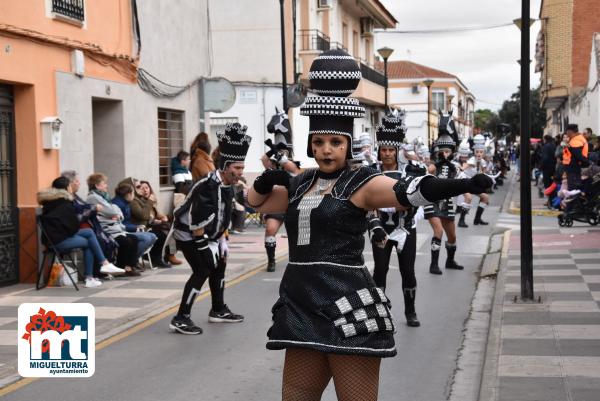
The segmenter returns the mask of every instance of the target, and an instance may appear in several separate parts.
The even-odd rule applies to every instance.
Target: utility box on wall
[[[42,136],[42,143],[43,149],[61,149],[61,134],[62,132],[61,127],[63,123],[59,118],[54,116],[52,117],[46,117],[41,120]]]

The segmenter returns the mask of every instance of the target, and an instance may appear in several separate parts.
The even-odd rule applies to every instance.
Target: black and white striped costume
[[[439,201],[429,205],[424,206],[424,213],[425,219],[429,219],[433,217],[441,218],[453,221],[455,217],[454,202],[452,198]],[[439,178],[450,179],[457,178],[458,170],[454,164],[450,160],[443,159],[435,163],[436,171],[435,176]]]

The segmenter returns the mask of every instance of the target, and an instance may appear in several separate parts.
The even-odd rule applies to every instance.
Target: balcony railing
[[[330,49],[330,39],[327,35],[320,31],[316,29],[309,29],[305,30],[300,30],[300,50],[316,50],[325,51]]]
[[[372,82],[381,86],[385,86],[386,80],[385,75],[368,65],[362,60],[358,59],[360,66],[362,77]]]
[[[84,10],[84,0],[52,0],[52,12],[69,18],[83,22],[85,17]]]
[[[330,41],[330,49],[334,49],[341,50],[348,52],[348,49],[341,43],[336,41],[332,41],[331,43]]]

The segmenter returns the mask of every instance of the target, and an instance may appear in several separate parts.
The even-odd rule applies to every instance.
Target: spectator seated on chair
[[[139,184],[138,195],[132,203],[132,218],[135,222],[140,222],[150,229],[148,230],[158,238],[156,243],[150,252],[153,263],[157,266],[163,268],[171,267],[169,262],[173,261],[175,265],[183,263],[175,257],[176,250],[176,246],[171,246],[164,247],[167,236],[171,225],[167,216],[159,212],[157,208],[157,198],[149,182],[141,180]],[[165,248],[165,252],[168,262],[163,259],[163,248]]]
[[[102,205],[91,205],[85,202],[77,193],[80,187],[80,181],[77,172],[73,170],[65,170],[60,175],[69,179],[72,191],[73,201],[73,205],[76,211],[80,224],[80,228],[91,228],[94,232],[104,255],[108,261],[113,262],[115,261],[118,245],[102,228],[97,218],[97,212],[101,210]],[[103,273],[95,265],[94,272],[94,277],[101,278],[106,278],[108,273]]]
[[[138,224],[132,221],[132,217],[131,206],[136,194],[134,187],[134,185],[139,187],[139,182],[131,178],[127,178],[119,183],[115,191],[115,196],[112,201],[115,204],[120,208],[123,215],[123,224],[128,234],[136,237],[137,241],[137,255],[138,259],[153,247],[157,239],[156,235],[150,232],[147,232],[147,227],[142,224]]]
[[[172,180],[175,187],[174,193],[178,193],[187,194],[193,183],[192,173],[189,169],[191,161],[189,153],[184,151],[180,151],[177,156],[171,159],[171,166]]]
[[[138,255],[137,253],[138,243],[137,237],[128,234],[123,223],[123,215],[119,207],[112,203],[107,191],[108,185],[106,175],[99,173],[94,173],[87,178],[89,193],[86,202],[93,205],[101,204],[101,210],[97,213],[98,219],[104,231],[112,237],[119,245],[117,256],[116,265],[126,270],[125,276],[137,276],[141,275],[133,268],[137,265]]]
[[[88,228],[80,229],[80,223],[73,202],[72,190],[69,180],[63,176],[53,180],[52,188],[37,193],[38,201],[42,206],[41,224],[45,233],[58,252],[66,253],[76,249],[82,249],[84,254],[85,272],[85,287],[96,287],[102,285],[101,281],[93,277],[94,263],[101,265],[101,272],[115,274],[122,274],[126,272],[108,262],[101,250],[93,230]]]

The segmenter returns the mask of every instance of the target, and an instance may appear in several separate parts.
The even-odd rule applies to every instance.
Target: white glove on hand
[[[220,258],[224,259],[228,257],[229,252],[228,243],[227,239],[225,237],[221,237],[218,242],[219,248],[219,254]]]

